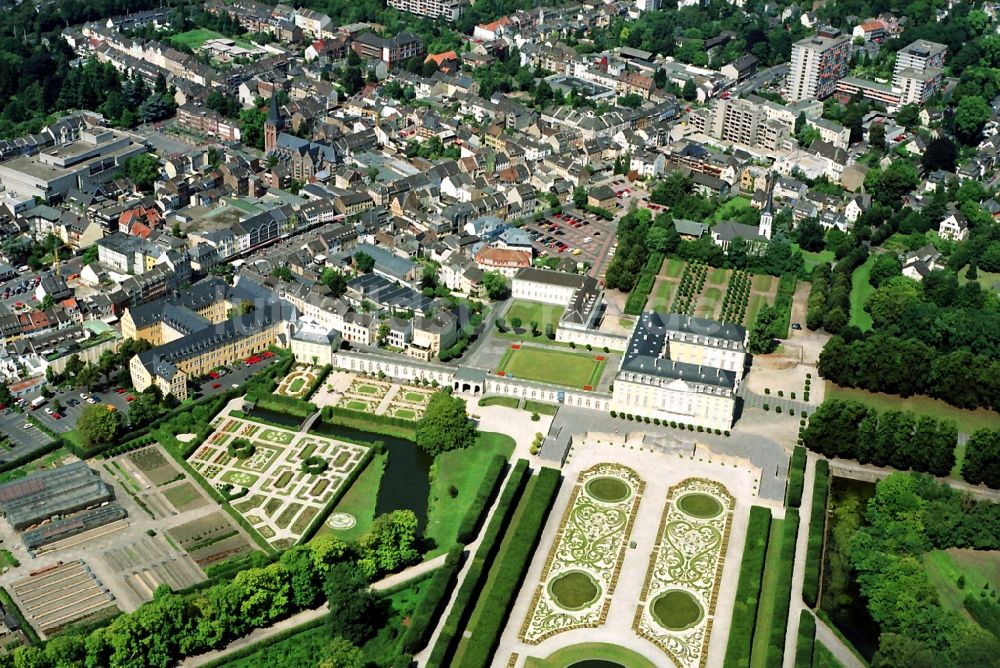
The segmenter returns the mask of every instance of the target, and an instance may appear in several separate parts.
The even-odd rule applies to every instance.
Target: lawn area
[[[647,309],[662,312],[667,312],[669,308],[671,295],[675,284],[670,282],[661,280],[654,291],[647,303]]]
[[[585,663],[589,660],[601,659],[618,664],[624,668],[654,668],[655,664],[638,654],[623,647],[602,643],[584,643],[564,648],[556,651],[544,659],[527,657],[525,664],[526,668],[562,668],[566,666],[573,666],[579,663]]]
[[[316,533],[316,537],[331,534],[344,541],[353,541],[368,531],[374,518],[377,497],[388,456],[388,452],[374,455],[367,467],[356,479],[352,486],[341,498],[332,512],[351,514],[355,519],[357,524],[349,529],[337,530],[330,527],[324,523]]]
[[[856,326],[863,330],[871,329],[873,322],[871,317],[864,309],[864,305],[869,297],[875,290],[869,282],[870,274],[875,261],[875,256],[871,255],[865,263],[856,269],[852,276],[852,288],[850,296],[850,317],[849,324]]]
[[[937,591],[944,606],[963,614],[964,608],[963,600],[971,592],[979,592],[987,582],[992,590],[1000,587],[1000,552],[953,548],[946,550],[934,550],[924,553],[921,558],[930,580]],[[961,576],[965,577],[964,588],[958,588],[957,580]]]
[[[667,276],[673,278],[679,278],[683,272],[685,265],[685,261],[677,258],[667,258],[660,273],[663,273]]]
[[[558,409],[558,405],[541,402],[529,400],[526,399],[524,409],[527,411],[533,413],[538,413],[542,415],[554,415]]]
[[[293,394],[300,392],[305,384],[305,380],[302,378],[294,378],[290,384],[289,388],[289,392]]]
[[[752,668],[766,665],[768,645],[775,607],[777,600],[777,594],[780,589],[780,551],[785,521],[774,519],[771,523],[770,535],[761,587],[761,594],[754,631],[750,664]]]
[[[803,249],[796,243],[791,244],[793,250],[799,250],[803,256],[805,268],[807,272],[811,272],[816,265],[823,263],[832,263],[835,259],[835,255],[833,251],[825,250],[818,252],[808,251]]]
[[[528,347],[507,350],[497,370],[511,377],[579,388],[586,386],[596,386],[599,380],[605,364],[605,360],[597,361],[594,355]]]
[[[826,646],[817,640],[814,647],[813,659],[812,664],[812,668],[843,668],[843,664],[838,660]]]
[[[768,303],[766,298],[761,295],[754,295],[752,294],[749,301],[744,324],[748,327],[752,326],[755,321],[757,315],[761,308]]]
[[[760,292],[768,292],[771,288],[775,279],[773,276],[762,274],[752,276],[752,288]]]
[[[200,506],[202,498],[199,492],[192,483],[185,482],[162,492],[167,501],[176,508],[179,512],[183,512],[189,505],[196,504]]]
[[[226,39],[225,35],[205,28],[198,28],[172,36],[169,40],[178,46],[185,46],[194,50],[198,49],[204,42],[213,39]]]
[[[720,268],[713,268],[708,275],[708,283],[715,285],[725,285],[728,283],[729,275],[728,269]]]
[[[516,397],[496,396],[492,397],[483,397],[478,401],[478,405],[483,407],[494,406],[501,406],[509,408],[518,408],[520,401],[520,399]]]
[[[513,302],[505,314],[504,319],[509,325],[514,318],[519,318],[522,322],[521,328],[527,330],[526,334],[530,337],[530,322],[537,322],[539,330],[543,337],[546,324],[550,324],[555,328],[558,324],[565,309],[561,307],[548,304],[518,300]]]
[[[715,212],[705,223],[710,225],[724,221],[736,218],[743,212],[753,207],[749,198],[738,196],[725,201],[717,208]]]
[[[714,319],[721,304],[723,297],[723,289],[715,287],[706,287],[702,293],[695,311],[695,316]]]
[[[882,393],[874,393],[859,389],[843,388],[827,381],[825,392],[825,398],[852,399],[882,411],[887,410],[906,410],[929,415],[939,419],[948,419],[955,420],[961,433],[969,433],[982,428],[996,428],[1000,416],[995,412],[984,409],[968,410],[954,407],[942,401],[924,396],[914,396],[906,398]]]
[[[462,450],[455,450],[443,453],[435,460],[429,499],[425,537],[434,541],[437,546],[428,556],[436,556],[455,542],[459,525],[477,494],[489,461],[497,453],[509,458],[514,451],[515,443],[511,437],[501,433],[483,432],[472,447]],[[453,499],[449,492],[451,485],[458,489],[458,494]]]

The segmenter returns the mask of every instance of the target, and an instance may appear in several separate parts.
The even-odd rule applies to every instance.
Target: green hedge
[[[1000,605],[984,597],[986,593],[983,589],[977,594],[968,594],[964,600],[964,606],[969,613],[978,624],[994,635],[1000,637]]]
[[[655,281],[655,274],[641,273],[635,285],[629,295],[624,308],[625,315],[640,315],[644,309],[649,295],[653,288]]]
[[[728,643],[724,662],[725,666],[735,668],[749,666],[754,630],[760,596],[771,522],[771,510],[760,506],[752,506],[750,512],[747,533],[734,605]]]
[[[301,399],[257,391],[252,393],[247,393],[246,400],[255,403],[257,407],[301,418],[307,418],[318,410],[316,406],[310,402]]]
[[[358,463],[351,471],[335,493],[317,516],[312,520],[303,533],[299,541],[300,545],[308,542],[322,526],[342,498],[350,489],[358,478],[367,468],[375,454],[375,448],[369,447],[364,453]]]
[[[320,370],[315,381],[307,388],[304,396],[311,400],[313,395],[322,385],[333,369],[331,365],[324,365]]]
[[[794,558],[799,522],[799,511],[795,508],[788,508],[783,522],[778,555],[778,563],[769,564],[771,568],[777,569],[778,576],[774,593],[775,598],[768,641],[766,660],[764,664],[767,668],[782,668],[788,617],[790,607]]]
[[[459,525],[457,536],[457,540],[462,543],[471,542],[475,537],[479,529],[486,510],[494,498],[502,481],[507,461],[503,455],[494,454],[487,464],[481,483],[476,495]]]
[[[813,655],[816,631],[816,624],[815,619],[809,610],[802,610],[800,613],[800,620],[796,645],[796,651],[794,664],[795,668],[811,668],[813,660]]]
[[[520,459],[514,465],[498,501],[490,522],[483,534],[478,550],[457,593],[451,611],[442,628],[427,665],[433,668],[441,667],[450,663],[461,637],[461,631],[465,629],[489,573],[489,567],[493,562],[499,549],[502,537],[510,521],[522,493],[528,473],[526,460]]]
[[[448,600],[448,595],[454,587],[464,555],[464,546],[459,542],[448,551],[444,566],[436,570],[425,593],[411,616],[410,625],[403,634],[401,645],[403,653],[414,654],[419,652],[427,643]]]
[[[524,575],[538,542],[543,527],[559,487],[561,474],[558,469],[542,468],[531,491],[522,501],[523,510],[516,525],[511,528],[510,539],[503,559],[494,565],[496,575],[493,584],[482,603],[483,610],[475,629],[469,629],[470,634],[463,657],[462,668],[485,668],[489,665],[509,615],[510,609],[521,586]]]
[[[321,417],[322,421],[329,424],[338,425],[384,435],[398,437],[408,440],[415,441],[416,435],[416,421],[353,410],[341,407],[325,406],[322,410]]]
[[[804,482],[804,478],[807,456],[807,450],[802,446],[796,446],[793,451],[790,461],[788,483],[786,498],[786,506],[796,508],[800,508]]]
[[[818,602],[824,540],[827,503],[830,482],[829,465],[828,461],[824,459],[819,459],[816,465],[815,478],[813,490],[803,585],[803,600],[811,608],[815,608]]]
[[[781,276],[775,298],[774,305],[778,313],[778,318],[772,323],[771,334],[774,338],[787,339],[789,335],[790,318],[791,314],[792,300],[795,290],[797,278],[794,274],[785,274]]]

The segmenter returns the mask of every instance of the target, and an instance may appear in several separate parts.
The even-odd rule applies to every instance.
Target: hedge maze
[[[735,502],[734,498],[721,483],[701,478],[690,478],[670,488],[661,521],[657,543],[651,554],[649,565],[633,627],[637,634],[655,644],[680,668],[694,668],[706,665],[707,652]]]

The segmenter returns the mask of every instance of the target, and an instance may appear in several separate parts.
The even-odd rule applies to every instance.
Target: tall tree
[[[474,444],[478,434],[478,429],[468,417],[465,400],[452,396],[450,392],[442,390],[435,393],[429,401],[423,416],[417,424],[416,433],[416,443],[429,454],[434,456],[449,450],[466,448]]]

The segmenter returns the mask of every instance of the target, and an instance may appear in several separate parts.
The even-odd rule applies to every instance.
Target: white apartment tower
[[[947,49],[945,45],[924,40],[917,40],[897,52],[892,85],[901,90],[901,104],[915,103],[924,104],[938,90],[943,79],[943,67]]]
[[[824,99],[834,92],[837,81],[847,75],[849,66],[850,52],[850,38],[837,29],[829,28],[822,28],[813,36],[800,40],[793,45],[790,69],[786,86],[785,97],[790,103],[806,99]]]

